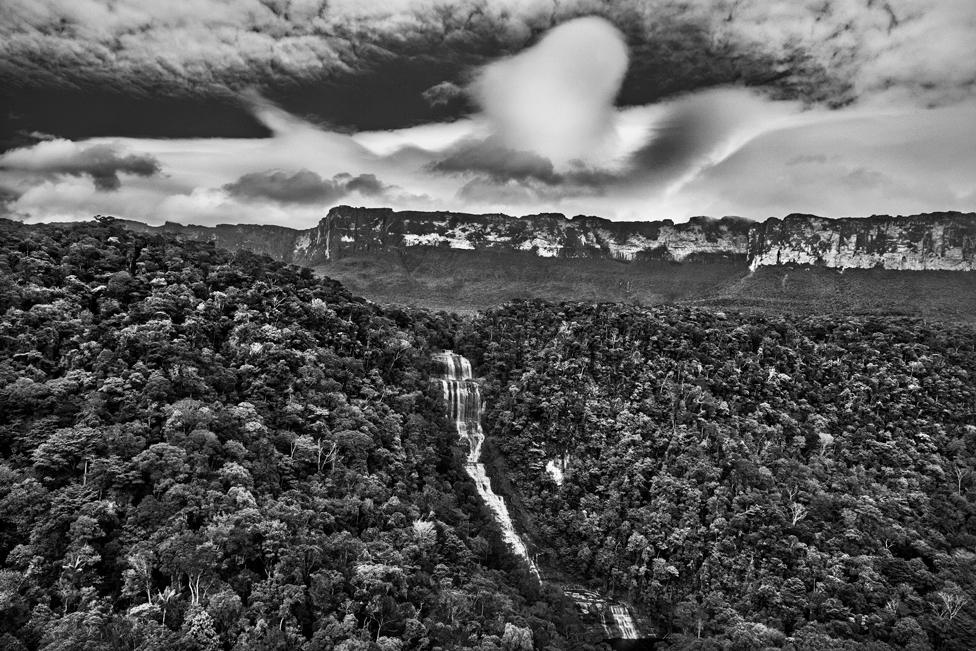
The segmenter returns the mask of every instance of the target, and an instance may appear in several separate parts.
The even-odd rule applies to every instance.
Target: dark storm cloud
[[[976,57],[971,38],[976,5],[966,0],[920,0],[910,5],[876,2],[785,3],[773,11],[761,0],[624,0],[612,3],[578,0],[521,3],[507,0],[471,0],[464,2],[283,0],[279,2],[198,0],[190,5],[144,0],[9,0],[0,5],[0,89],[15,116],[10,121],[16,129],[42,128],[64,136],[71,127],[93,136],[118,123],[132,136],[190,135],[211,129],[222,135],[262,135],[261,130],[233,98],[241,89],[255,87],[290,111],[340,128],[385,129],[456,117],[473,109],[463,92],[478,67],[528,47],[553,26],[584,15],[602,15],[624,32],[632,60],[617,101],[621,105],[641,105],[691,90],[732,83],[768,88],[775,96],[840,104],[873,92],[903,92],[934,104],[971,94],[976,78],[970,62]],[[181,119],[139,121],[138,114],[151,109],[144,97],[159,98],[181,112]],[[58,108],[68,99],[79,118],[73,121]],[[219,109],[223,119],[208,117]]]
[[[346,192],[357,192],[365,196],[380,196],[389,188],[384,184],[373,174],[362,174],[355,177],[345,174],[336,177],[338,183],[342,184]]]
[[[63,174],[74,176],[87,176],[91,178],[96,188],[101,191],[113,191],[119,189],[121,182],[119,175],[126,174],[147,177],[159,174],[160,164],[153,156],[142,154],[124,154],[111,145],[105,144],[82,146],[66,141],[49,140],[39,143],[36,148],[15,150],[0,158],[0,170],[25,172],[47,176]]]
[[[635,172],[653,176],[665,176],[680,172],[695,160],[707,154],[737,121],[739,115],[731,103],[716,95],[701,95],[681,101],[668,109],[664,117],[651,131],[647,143],[631,155],[631,162]]]
[[[268,90],[304,84],[329,84],[365,99],[379,88],[390,94],[393,79],[414,102],[444,104],[445,92],[467,84],[469,71],[496,58],[519,51],[555,25],[585,15],[602,15],[625,31],[636,61],[623,94],[625,103],[639,104],[691,88],[737,80],[795,86],[794,92],[822,92],[800,88],[816,66],[794,53],[753,51],[754,44],[724,34],[722,9],[704,10],[686,2],[663,0],[649,3],[632,0],[605,5],[582,0],[557,3],[528,3],[523,6],[496,0],[446,3],[400,2],[396,11],[379,3],[275,2],[202,0],[193,4],[194,14],[150,0],[129,0],[124,2],[57,0],[12,0],[0,15],[5,20],[0,35],[7,37],[0,75],[42,87],[125,86],[139,93],[168,89],[179,94],[260,86]],[[342,115],[344,107],[336,100],[335,111]]]
[[[283,170],[274,170],[245,174],[232,183],[226,184],[223,188],[232,196],[248,199],[266,199],[280,203],[307,204],[326,203],[337,200],[353,192],[366,196],[380,196],[389,188],[370,173],[359,175],[339,174],[331,179],[324,179],[316,173],[306,169],[290,173]]]
[[[82,150],[77,156],[51,168],[51,172],[78,175],[89,175],[93,180],[97,189],[108,191],[119,189],[120,183],[119,174],[123,173],[141,176],[151,176],[159,172],[160,168],[158,161],[150,156],[133,154],[122,156],[109,145],[96,145]]]
[[[609,186],[619,181],[613,173],[588,168],[580,164],[572,165],[564,171],[556,171],[554,164],[547,158],[532,152],[507,149],[495,137],[480,141],[465,141],[449,150],[444,157],[429,165],[431,171],[471,178],[467,185],[472,189],[462,192],[462,196],[474,196],[483,197],[491,187],[506,188],[501,192],[507,197],[524,194],[527,188],[537,192],[541,187],[562,188],[561,192],[566,194],[591,193],[600,188]],[[559,194],[554,190],[548,194]]]
[[[632,155],[632,163],[639,169],[660,174],[679,170],[695,157],[705,152],[714,144],[715,134],[715,112],[706,106],[693,106],[675,110],[656,126],[647,143]]]
[[[531,152],[512,150],[505,147],[494,138],[482,141],[464,142],[449,151],[445,157],[435,162],[430,166],[433,171],[448,173],[473,173],[485,176],[495,181],[535,179],[548,184],[558,184],[563,180],[556,174],[553,163],[545,157]]]
[[[7,106],[10,111],[6,116],[0,115],[0,151],[33,144],[34,139],[26,134],[31,131],[40,131],[71,139],[105,136],[122,137],[267,137],[271,132],[256,119],[247,102],[234,97],[212,97],[208,95],[149,96],[130,85],[107,80],[104,88],[85,86],[38,87],[24,81],[12,86],[0,79],[0,107]]]

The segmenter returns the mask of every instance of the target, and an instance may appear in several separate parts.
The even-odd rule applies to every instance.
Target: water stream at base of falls
[[[474,481],[479,494],[489,508],[495,521],[501,529],[504,541],[517,556],[523,560],[534,577],[541,583],[541,573],[529,554],[525,543],[516,531],[504,500],[493,491],[484,464],[479,461],[485,437],[481,424],[481,414],[483,407],[479,383],[473,379],[471,363],[468,359],[449,350],[434,355],[435,359],[444,365],[445,373],[439,380],[450,416],[454,422],[459,439],[467,442],[469,446],[465,466],[467,472]],[[619,603],[610,603],[592,593],[588,593],[607,606],[621,639],[633,640],[640,638],[636,625],[627,607]],[[604,625],[607,634],[612,635],[610,628]]]

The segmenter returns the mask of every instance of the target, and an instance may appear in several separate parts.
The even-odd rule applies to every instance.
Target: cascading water
[[[459,438],[468,442],[469,450],[465,469],[474,481],[479,494],[488,506],[503,535],[505,541],[516,555],[523,559],[532,574],[541,582],[541,576],[537,566],[530,557],[525,544],[516,531],[504,500],[493,492],[484,464],[479,463],[484,436],[480,421],[482,406],[480,387],[473,379],[471,365],[467,358],[449,351],[435,355],[435,359],[442,362],[446,370],[444,377],[440,379],[445,401],[455,425]]]
[[[474,481],[479,494],[487,505],[503,534],[503,538],[515,554],[523,559],[532,574],[541,582],[541,575],[537,566],[530,557],[525,544],[516,531],[504,500],[493,492],[484,464],[480,463],[481,450],[485,438],[480,421],[483,405],[479,385],[473,378],[471,365],[468,359],[451,351],[435,354],[435,359],[444,364],[445,374],[439,380],[448,409],[460,439],[468,443],[469,449],[465,466],[468,473]],[[621,639],[633,640],[639,638],[637,628],[628,608],[621,603],[610,603],[589,590],[567,590],[567,594],[576,600],[578,604],[599,604],[603,612],[609,611]],[[567,459],[561,459],[560,470],[564,469]],[[605,626],[608,635],[614,635],[614,631]],[[561,484],[562,472],[556,482]]]
[[[610,613],[620,633],[622,639],[636,639],[639,637],[635,623],[628,609],[621,604],[612,604],[610,607]]]

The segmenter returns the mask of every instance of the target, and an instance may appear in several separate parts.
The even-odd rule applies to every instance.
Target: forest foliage
[[[578,617],[557,588],[560,580],[587,585],[632,605],[642,625],[681,649],[976,649],[976,333],[973,327],[890,317],[744,315],[678,307],[517,302],[469,317],[371,304],[304,269],[169,236],[133,233],[114,223],[30,227],[0,219],[0,649],[341,649],[586,649],[600,646],[601,629]],[[432,377],[440,373],[430,354],[451,347],[470,357],[484,384],[491,467],[506,469],[495,490],[507,490],[515,513],[551,585],[539,587],[506,548],[463,467],[464,455]],[[562,486],[543,469],[553,459],[567,460]]]
[[[976,332],[971,326],[930,323],[906,318],[740,315],[686,308],[521,302],[487,312],[464,326],[460,346],[486,379],[486,430],[505,459],[525,525],[544,571],[559,571],[632,603],[645,623],[670,636],[670,648],[917,649],[976,649]],[[542,469],[548,460],[566,459],[567,473],[561,487]]]
[[[541,593],[505,549],[470,480],[438,391],[430,387],[430,351],[449,345],[458,317],[410,310],[384,309],[352,296],[336,283],[250,253],[229,253],[210,244],[131,232],[105,219],[96,224],[31,227],[0,220],[0,647],[6,649],[342,649],[484,649],[567,648],[586,635],[558,593]]]

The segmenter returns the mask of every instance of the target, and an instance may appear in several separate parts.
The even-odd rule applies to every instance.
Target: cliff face
[[[243,224],[235,225],[222,224],[212,227],[192,225],[184,225],[172,222],[167,222],[160,226],[150,226],[143,223],[125,220],[123,223],[126,228],[147,233],[161,232],[175,234],[187,240],[202,241],[214,241],[218,246],[231,250],[248,250],[267,255],[273,258],[287,262],[293,262],[295,242],[303,231],[280,226]]]
[[[472,250],[522,251],[542,257],[685,260],[691,258],[745,259],[750,222],[733,218],[717,220],[695,218],[686,223],[660,222],[613,222],[596,217],[580,216],[569,219],[560,214],[540,214],[519,218],[498,214],[477,215],[447,212],[395,212],[390,209],[367,209],[341,206],[331,210],[316,228],[303,232],[296,242],[294,261],[301,264],[313,265],[344,257],[422,246]]]
[[[227,249],[249,249],[290,263],[313,266],[349,257],[401,251],[413,247],[521,252],[541,257],[614,259],[618,260],[721,261],[748,262],[751,268],[792,264],[805,264],[835,268],[883,268],[897,270],[976,270],[976,213],[936,213],[903,217],[876,216],[867,218],[827,219],[809,215],[794,215],[759,223],[728,217],[717,220],[695,217],[685,223],[661,222],[613,222],[596,217],[579,216],[569,219],[560,214],[538,214],[516,219],[502,214],[478,215],[448,212],[396,212],[391,209],[372,209],[341,206],[332,209],[316,227],[301,231],[282,227],[253,225],[222,225],[212,228],[168,223],[156,228],[129,222],[131,228],[177,232],[190,239],[212,239]]]
[[[827,219],[809,215],[791,215],[782,220],[774,218],[754,225],[749,238],[748,256],[751,268],[791,264],[805,264],[837,268],[882,268],[894,270],[950,270],[969,271],[976,270],[976,214],[948,213],[934,213],[904,217],[874,216],[867,218]]]

